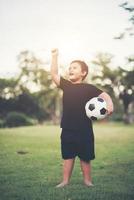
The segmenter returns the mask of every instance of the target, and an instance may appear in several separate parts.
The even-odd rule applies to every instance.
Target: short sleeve
[[[61,76],[60,79],[60,84],[61,85],[57,86],[63,90],[67,88],[69,85],[70,87],[71,82],[65,79]]]
[[[95,86],[93,85],[91,85],[91,92],[93,97],[99,96],[103,91]]]

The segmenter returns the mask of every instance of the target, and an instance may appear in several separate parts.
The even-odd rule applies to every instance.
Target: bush
[[[111,117],[111,120],[114,121],[119,122],[123,121],[123,113],[113,113]]]
[[[4,128],[5,126],[5,121],[0,119],[0,128]]]
[[[33,120],[26,116],[25,114],[17,112],[11,112],[9,113],[8,113],[5,119],[5,126],[8,127],[16,127],[23,126],[34,125],[34,124]]]

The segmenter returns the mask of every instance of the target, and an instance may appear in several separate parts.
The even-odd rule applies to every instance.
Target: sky
[[[18,72],[18,66],[17,55],[24,50],[29,50],[34,52],[36,56],[45,62],[46,60],[50,62],[51,58],[51,48],[59,48],[59,63],[63,65],[68,65],[72,60],[77,59],[85,60],[86,62],[90,62],[98,52],[110,53],[115,56],[114,61],[116,66],[120,65],[124,65],[126,57],[133,54],[134,45],[134,38],[127,37],[122,40],[115,40],[114,37],[118,35],[127,27],[129,27],[128,18],[128,13],[121,8],[119,4],[125,1],[120,0],[50,0],[0,0],[0,77],[9,76],[13,75]]]

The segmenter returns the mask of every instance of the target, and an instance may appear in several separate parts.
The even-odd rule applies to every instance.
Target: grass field
[[[60,129],[56,126],[45,126],[27,127],[7,129],[0,129],[0,200],[133,200],[134,198],[134,126],[126,126],[122,124],[112,124],[95,124],[94,126],[96,142],[96,158],[92,163],[92,176],[95,187],[89,188],[83,185],[82,175],[80,169],[79,161],[77,158],[76,161],[75,166],[71,180],[70,185],[64,188],[55,188],[55,186],[61,179],[62,160],[60,154]],[[23,155],[23,151],[27,153]]]

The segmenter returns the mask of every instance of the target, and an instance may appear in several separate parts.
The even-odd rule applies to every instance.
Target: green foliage
[[[45,70],[43,69],[42,65],[45,65],[44,64],[41,60],[37,59],[33,53],[29,51],[22,51],[18,56],[18,60],[20,69],[21,69],[20,73],[16,78],[8,79],[0,79],[0,109],[1,111],[0,116],[4,118],[7,114],[9,112],[14,111],[24,113],[30,117],[38,119],[39,123],[40,122],[44,121],[42,120],[51,119],[53,114],[55,116],[57,99],[59,96],[58,90],[53,89],[56,87],[52,84],[51,75]]]
[[[113,66],[112,68],[111,64],[113,56],[111,54],[103,53],[99,53],[96,57],[92,62],[97,68],[96,72],[95,73],[92,78],[93,81],[100,87],[110,94],[113,98],[115,97],[114,90],[114,89],[118,87],[118,83],[119,75],[118,77],[119,73],[118,70],[113,70]]]
[[[15,97],[17,92],[16,88],[18,83],[18,82],[17,78],[10,78],[6,79],[4,78],[0,78],[0,97],[8,98],[13,97]]]
[[[28,92],[24,92],[15,98],[3,99],[5,98],[0,98],[0,108],[1,112],[0,114],[3,118],[10,112],[14,111],[24,113],[28,116],[33,118],[37,118],[40,121],[47,118],[48,116],[48,112],[43,108],[39,105],[38,99],[35,98],[33,94],[31,94]]]
[[[18,56],[19,68],[20,66],[21,72],[18,79],[19,79],[19,84],[28,89],[28,90],[30,89],[32,91],[31,87],[30,87],[32,83],[35,87],[36,85],[37,90],[40,91],[42,90],[47,91],[50,86],[52,82],[48,72],[41,67],[45,65],[41,60],[37,59],[33,52],[27,51],[22,51]]]
[[[124,32],[120,33],[120,35],[113,38],[116,39],[124,39],[126,35],[130,36],[130,37],[134,36],[134,3],[131,2],[131,0],[130,1],[126,1],[120,4],[119,6],[125,10],[129,15],[128,21],[130,25],[130,26],[125,28]]]
[[[120,81],[121,85],[123,85],[125,89],[128,89],[126,90],[131,89],[133,92],[134,90],[134,67],[130,70],[129,71],[121,68],[119,68],[119,71],[121,75],[122,79]]]
[[[0,128],[4,128],[5,126],[5,121],[1,119],[0,120]]]
[[[23,51],[25,52],[21,52],[18,57],[19,63],[20,69],[21,67],[21,72],[19,77],[19,81],[20,85],[25,86],[29,91],[29,84],[33,84],[38,88],[37,91],[30,92],[34,95],[33,96],[34,100],[36,101],[40,109],[35,113],[38,113],[38,119],[40,120],[52,118],[52,114],[55,114],[57,109],[56,107],[57,97],[59,97],[59,95],[58,90],[55,90],[55,87],[52,82],[50,74],[45,70],[41,67],[44,66],[45,68],[45,62],[44,64],[41,60],[37,59],[33,53],[28,51]],[[26,79],[25,80],[25,81],[22,80]]]
[[[125,89],[126,91],[130,91],[132,94],[134,91],[134,57],[128,58],[128,65],[132,64],[131,65],[131,70],[127,70],[120,67],[116,68],[112,66],[112,56],[113,55],[100,53],[96,57],[93,61],[93,63],[97,68],[92,78],[93,82],[97,85],[103,90],[107,92],[112,98],[114,103],[114,108],[115,112],[113,114],[111,118],[113,120],[119,121],[123,120],[123,114],[122,105],[119,100],[119,97],[121,97],[122,90],[120,89]],[[131,94],[131,100],[129,103],[134,99]],[[126,104],[125,105],[123,101],[123,103],[124,109]]]
[[[14,127],[25,126],[32,125],[34,124],[32,120],[24,114],[23,113],[15,112],[9,112],[6,117],[5,120],[5,126],[8,127]]]
[[[128,11],[131,16],[129,19],[129,20],[132,24],[133,26],[134,24],[134,4],[131,4],[130,1],[127,1],[125,2],[121,4],[120,3],[120,8],[121,6],[124,10]]]
[[[42,120],[47,118],[49,114],[42,106],[42,105],[39,104],[39,99],[37,98],[35,98],[35,96],[29,92],[25,92],[23,93],[16,98],[16,103],[15,101],[16,109],[17,111],[22,112],[31,117],[36,117],[39,121],[43,121]]]
[[[121,113],[113,113],[111,117],[111,120],[114,121],[118,122],[122,122],[123,118],[123,113],[119,112]]]

